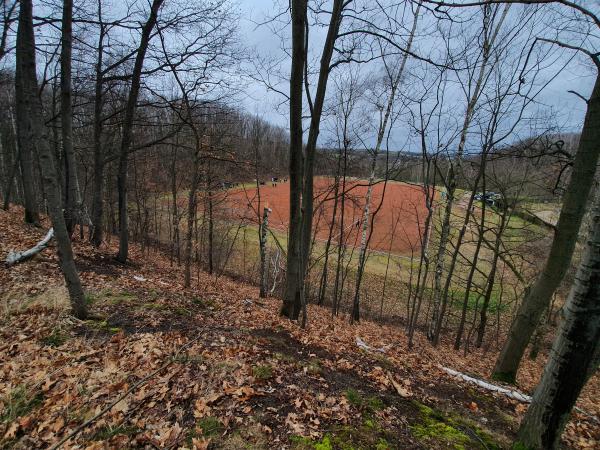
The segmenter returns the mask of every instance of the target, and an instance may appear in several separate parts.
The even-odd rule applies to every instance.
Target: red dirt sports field
[[[386,184],[381,182],[374,185],[371,203],[371,211],[376,211],[373,232],[369,246],[371,250],[388,251],[397,254],[407,254],[420,248],[421,233],[427,212],[425,204],[425,193],[421,186],[391,181]],[[348,246],[359,246],[362,226],[362,218],[365,199],[368,188],[366,180],[346,179],[346,199],[344,225],[344,240]],[[289,215],[289,182],[274,183],[268,182],[260,187],[261,207],[267,206],[272,209],[269,219],[270,227],[283,232],[287,231]],[[333,178],[317,177],[315,181],[315,214],[314,223],[317,230],[317,240],[327,240],[333,207]],[[231,215],[247,220],[256,222],[258,202],[257,188],[246,188],[228,193],[226,202]],[[332,233],[336,242],[339,235],[339,222]],[[340,204],[338,203],[338,223],[340,218]],[[385,193],[382,204],[382,195],[385,188]]]

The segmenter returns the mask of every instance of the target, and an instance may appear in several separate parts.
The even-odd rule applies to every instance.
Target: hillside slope
[[[68,302],[51,246],[34,260],[9,268],[0,268],[0,447],[20,449],[49,448],[63,441],[61,448],[116,449],[132,448],[317,449],[475,449],[508,448],[526,405],[455,379],[439,368],[443,365],[481,377],[486,375],[496,355],[477,351],[465,357],[455,354],[446,343],[436,350],[419,337],[416,348],[409,352],[402,330],[369,322],[349,326],[345,317],[332,319],[328,310],[311,306],[307,330],[278,316],[278,299],[258,300],[258,288],[232,279],[199,273],[191,289],[183,289],[181,270],[160,253],[142,254],[134,247],[130,265],[117,264],[110,244],[99,250],[79,241],[75,243],[76,259],[92,310],[101,319],[82,322],[68,315]],[[45,231],[21,224],[21,210],[14,208],[8,213],[0,210],[0,255],[3,259],[9,250],[29,248],[43,236]],[[585,414],[576,413],[565,434],[565,445],[570,448],[599,448],[599,425]],[[578,405],[589,413],[599,415],[600,383],[597,375],[586,389]],[[539,375],[543,361],[526,362],[521,381],[522,388],[530,391]],[[358,348],[357,337],[369,345],[371,351]]]

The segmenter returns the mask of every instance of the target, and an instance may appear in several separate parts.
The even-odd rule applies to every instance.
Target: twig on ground
[[[118,403],[126,397],[132,392],[151,378],[159,373],[175,362],[178,355],[191,345],[199,340],[201,336],[198,337],[185,344],[165,363],[157,369],[133,385],[124,393],[94,416],[86,421],[50,448],[50,450],[56,450],[69,440],[78,434],[88,426],[114,407]]]

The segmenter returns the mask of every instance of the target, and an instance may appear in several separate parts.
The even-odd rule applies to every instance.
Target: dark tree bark
[[[301,197],[302,187],[303,144],[302,139],[303,134],[302,123],[303,72],[306,63],[305,32],[307,20],[307,0],[292,0],[291,5],[292,27],[292,58],[290,82],[290,145],[289,149],[290,199],[290,210],[287,261],[286,282],[281,314],[293,320],[298,318],[302,305],[301,297],[304,281],[302,271],[303,267],[301,255],[302,225]]]
[[[208,230],[207,243],[208,247],[207,251],[208,255],[208,273],[213,275],[214,269],[214,223],[213,206],[212,178],[210,161],[209,159],[207,167],[206,198],[207,202],[208,222]]]
[[[463,299],[462,311],[454,344],[454,349],[459,351],[465,329],[466,319],[470,296],[473,285],[473,281],[477,266],[485,232],[486,202],[484,201],[482,205],[479,231],[475,251],[472,258]],[[464,237],[468,223],[468,217],[471,213],[474,192],[477,187],[474,187],[468,207],[466,212],[467,216],[460,231],[458,241],[453,256],[453,258],[444,290],[441,309],[440,316],[433,340],[433,344],[438,345],[442,328],[442,320],[445,315],[445,311],[447,306],[448,292],[450,286],[450,282],[456,265],[457,259]],[[485,174],[483,180],[482,192],[485,194],[486,190],[485,183]],[[483,158],[488,157],[483,154]]]
[[[508,337],[498,358],[493,373],[493,378],[514,383],[522,357],[540,319],[542,314],[550,302],[553,294],[563,279],[570,265],[582,220],[585,214],[588,198],[593,184],[600,150],[600,78],[597,74],[595,85],[588,103],[586,114],[577,152],[575,156],[569,183],[563,199],[561,211],[550,252],[543,270],[523,300],[518,310],[517,315],[511,326]]]
[[[519,431],[519,440],[527,449],[548,450],[559,448],[561,435],[580,392],[590,377],[597,369],[600,362],[600,202],[596,202],[593,213],[592,224],[585,251],[564,309],[565,318],[560,326],[541,380],[533,396],[531,404],[524,418]]]
[[[95,84],[93,130],[93,175],[91,231],[90,240],[95,247],[99,247],[102,243],[103,239],[103,225],[104,204],[103,200],[104,190],[104,171],[105,167],[104,154],[102,146],[102,136],[103,124],[102,120],[103,102],[103,61],[104,47],[105,27],[102,16],[102,0],[98,0],[98,20],[100,24],[95,72]]]
[[[82,203],[79,185],[76,161],[73,146],[72,119],[72,84],[71,80],[72,72],[72,22],[73,4],[72,0],[64,0],[63,4],[61,46],[61,73],[60,77],[61,87],[61,128],[63,151],[65,163],[65,181],[66,187],[64,193],[66,197],[65,208],[65,219],[68,232],[71,235],[77,222],[81,222]]]
[[[12,195],[13,188],[18,188],[18,181],[17,174],[19,170],[20,154],[20,150],[17,144],[17,135],[15,127],[14,118],[11,111],[10,115],[9,122],[12,127],[11,139],[13,143],[12,148],[13,146],[14,152],[11,158],[6,157],[6,161],[11,160],[9,171],[6,178],[5,184],[3,208],[6,212],[9,208],[10,202]],[[9,155],[5,145],[3,145],[3,150],[7,151],[6,155]]]
[[[7,53],[7,45],[9,38],[10,23],[14,20],[14,14],[19,0],[13,0],[9,3],[5,0],[3,0],[3,7],[2,30],[0,34],[0,60],[2,60]]]
[[[191,267],[193,256],[193,233],[197,212],[197,201],[200,172],[200,163],[202,147],[201,137],[193,122],[188,104],[188,115],[193,133],[194,137],[195,147],[193,158],[191,181],[188,196],[187,226],[185,236],[184,269],[184,287],[191,287]]]
[[[328,81],[331,70],[331,62],[335,45],[342,19],[342,13],[344,6],[344,0],[334,0],[328,30],[321,57],[318,82],[314,102],[311,109],[311,119],[306,148],[306,156],[303,169],[302,212],[302,246],[301,250],[302,260],[302,268],[300,285],[295,287],[298,291],[303,286],[310,257],[314,203],[314,187],[313,183],[314,175],[314,165],[317,143],[320,130],[321,119]]]
[[[35,44],[31,12],[32,6],[30,1],[21,2],[19,14],[16,47],[15,93],[17,138],[18,154],[23,182],[23,187],[25,214],[25,223],[39,224],[39,212],[37,202],[37,196],[34,172],[34,157],[35,153],[34,126],[31,111],[39,101],[37,97],[37,81],[35,69]]]
[[[173,204],[172,219],[173,234],[171,242],[171,264],[174,257],[176,255],[178,267],[181,263],[180,250],[180,225],[179,210],[177,202],[178,202],[178,188],[176,176],[177,172],[177,149],[176,144],[172,146],[172,159],[170,167],[171,195]]]
[[[122,128],[122,136],[119,157],[119,162],[117,176],[118,180],[119,226],[119,251],[117,256],[117,260],[123,263],[127,261],[129,244],[128,204],[127,195],[128,163],[129,155],[132,139],[133,123],[141,84],[141,78],[144,61],[150,40],[152,30],[157,22],[158,12],[164,0],[153,0],[148,19],[142,28],[140,44],[137,51],[132,76],[130,90],[125,110],[125,117]]]
[[[21,78],[20,85],[22,98],[26,102],[19,108],[20,114],[26,114],[25,118],[17,115],[17,127],[25,126],[31,139],[30,144],[38,148],[43,183],[44,183],[49,213],[55,233],[60,266],[68,289],[73,315],[84,320],[87,316],[87,309],[83,291],[74,261],[70,239],[63,214],[61,191],[54,158],[49,143],[48,131],[43,122],[42,111],[42,105],[38,95],[35,58],[35,42],[33,29],[32,8],[32,0],[21,0],[18,31],[20,42],[17,51],[17,65],[22,68],[20,74]]]
[[[508,209],[505,209],[501,216],[501,221],[498,228],[493,249],[493,254],[490,271],[487,278],[486,289],[481,311],[479,324],[477,330],[476,347],[479,348],[482,346],[488,319],[487,314],[495,283],[496,274],[501,250],[502,236],[506,226],[510,218],[508,216]],[[481,229],[480,233],[484,231]]]
[[[345,120],[343,161],[342,170],[342,177],[341,192],[340,209],[339,232],[337,247],[336,274],[335,278],[332,305],[332,317],[338,314],[339,305],[343,291],[340,287],[341,283],[340,279],[342,267],[342,263],[345,255],[344,240],[345,203],[346,195],[346,181],[348,152],[348,143],[346,138],[347,124],[348,119],[346,115]]]

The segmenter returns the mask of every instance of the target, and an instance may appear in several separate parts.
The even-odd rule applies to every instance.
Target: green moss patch
[[[213,309],[217,307],[217,305],[213,299],[209,298],[202,298],[194,296],[194,297],[190,298],[192,303],[200,308],[205,309]]]
[[[41,342],[45,345],[53,347],[59,347],[65,343],[68,339],[68,335],[64,333],[57,329],[53,329],[51,334],[48,335],[41,339]]]
[[[363,403],[363,399],[360,393],[354,389],[350,388],[346,390],[344,394],[348,402],[352,405],[357,407],[361,407]]]
[[[134,302],[137,298],[134,294],[127,291],[114,292],[109,289],[104,289],[97,292],[91,292],[86,294],[86,302],[89,304],[100,303],[104,302],[113,305],[119,305],[123,303],[127,303]]]
[[[257,365],[253,367],[252,368],[252,375],[253,375],[255,379],[263,381],[270,379],[273,375],[273,367],[267,364],[263,364],[265,365]]]
[[[313,375],[319,375],[322,371],[322,366],[320,360],[316,358],[311,358],[305,366],[308,374]]]
[[[223,426],[219,419],[215,417],[206,417],[199,420],[198,426],[201,430],[202,436],[209,437],[214,436],[220,434],[223,430]]]
[[[469,437],[459,430],[443,422],[440,422],[434,419],[426,418],[422,424],[411,426],[411,430],[414,436],[420,439],[432,440],[445,443],[457,450],[461,450],[466,448],[465,445],[470,442]]]
[[[138,427],[132,426],[125,426],[122,425],[118,426],[106,426],[101,428],[93,435],[92,440],[99,441],[103,441],[111,439],[113,437],[120,435],[133,436],[137,434],[141,431]]]
[[[167,306],[163,304],[154,302],[149,302],[151,303],[145,303],[141,305],[141,307],[147,309],[152,310],[156,310],[158,311],[167,309]]]
[[[121,331],[121,328],[117,327],[111,327],[107,321],[108,320],[87,320],[86,323],[92,328],[99,330],[103,330],[108,331],[113,333],[117,333]]]
[[[183,316],[190,316],[192,315],[191,311],[185,308],[181,307],[175,307],[174,309],[173,307],[173,312],[178,315]]]
[[[415,401],[414,404],[419,408],[421,421],[410,426],[412,434],[418,439],[430,442],[436,442],[456,450],[471,449],[482,449],[499,450],[500,448],[488,433],[481,430],[473,423],[467,423],[467,420],[454,416],[446,415],[441,412]]]
[[[29,392],[25,385],[21,385],[10,391],[2,400],[3,406],[0,415],[0,422],[7,422],[9,423],[15,421],[17,418],[25,416],[42,403],[43,399],[43,395],[39,392],[35,393]]]
[[[359,450],[363,449],[386,450],[399,447],[397,445],[393,445],[389,442],[389,438],[378,423],[372,419],[368,419],[361,425],[357,427],[349,425],[336,427],[319,440],[313,440],[309,438],[300,436],[291,436],[290,441],[292,450]]]

